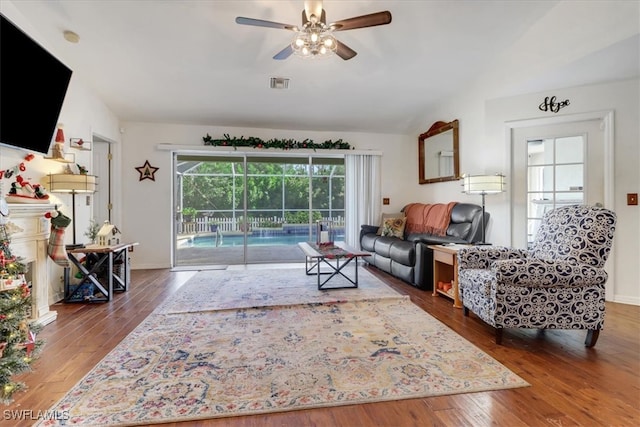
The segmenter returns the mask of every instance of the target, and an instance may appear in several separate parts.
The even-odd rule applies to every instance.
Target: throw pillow
[[[402,239],[404,238],[404,230],[406,222],[406,217],[402,217],[398,218],[389,218],[384,220],[383,222],[381,235],[383,236],[396,237]]]
[[[384,226],[384,223],[386,219],[392,219],[405,217],[405,215],[402,211],[397,213],[382,213],[381,217],[382,217],[381,223],[379,229],[378,227],[377,235],[382,235],[382,231]]]

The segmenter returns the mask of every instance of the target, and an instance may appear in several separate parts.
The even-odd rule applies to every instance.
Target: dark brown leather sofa
[[[371,253],[371,257],[362,257],[365,261],[390,274],[423,290],[431,290],[433,283],[433,252],[427,245],[454,243],[469,244],[480,241],[482,233],[482,207],[474,204],[458,203],[452,208],[449,225],[444,236],[422,233],[405,234],[404,239],[377,235],[379,226],[371,225],[361,225],[360,242],[361,249]],[[490,215],[485,212],[485,228]]]

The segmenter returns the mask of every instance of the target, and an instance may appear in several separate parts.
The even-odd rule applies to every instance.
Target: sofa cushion
[[[481,213],[482,207],[474,204],[463,203],[459,203],[451,210],[451,219],[450,223],[457,223],[472,222],[475,216]]]
[[[374,265],[378,268],[386,272],[391,273],[391,264],[392,260],[390,258],[384,257],[378,254],[375,254],[374,261]]]
[[[457,237],[463,239],[468,236],[471,230],[472,226],[470,222],[461,223],[455,224],[454,223],[450,224],[447,230],[447,236]]]
[[[390,252],[392,247],[394,243],[399,241],[399,239],[392,237],[384,236],[380,236],[375,242],[374,251],[378,254],[386,258],[390,258]]]
[[[414,274],[414,267],[412,266],[403,265],[393,260],[392,260],[390,264],[390,269],[391,267],[390,273],[395,276],[407,282],[412,283]]]
[[[415,263],[416,257],[415,242],[402,241],[397,241],[391,246],[390,251],[390,255],[391,259],[398,263],[408,266],[413,267]]]
[[[400,239],[404,239],[404,232],[406,221],[406,217],[399,217],[397,218],[388,218],[383,221],[381,229],[382,230],[381,235],[382,236],[396,237]]]
[[[374,252],[375,250],[375,242],[381,237],[377,235],[372,233],[370,233],[362,235],[360,243],[361,245],[361,249],[370,252]]]

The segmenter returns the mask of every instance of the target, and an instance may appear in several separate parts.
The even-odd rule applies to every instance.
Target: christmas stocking
[[[71,219],[63,214],[59,211],[52,211],[45,214],[45,217],[49,218],[51,222],[51,228],[47,252],[50,258],[57,264],[63,267],[69,267],[70,264],[64,243],[64,236],[65,228],[71,223]]]

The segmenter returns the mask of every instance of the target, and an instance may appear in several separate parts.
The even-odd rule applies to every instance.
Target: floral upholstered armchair
[[[608,276],[603,267],[610,251],[616,224],[616,214],[604,208],[580,205],[555,208],[544,215],[531,248],[527,250],[493,246],[479,246],[461,249],[458,253],[458,271],[459,291],[464,307],[464,314],[468,316],[469,310],[496,329],[496,343],[501,345],[502,331],[507,328],[570,329],[587,329],[586,347],[593,347],[604,324],[605,308],[605,286]]]

